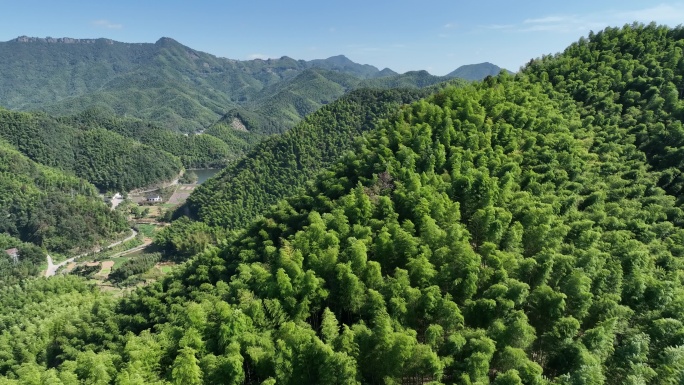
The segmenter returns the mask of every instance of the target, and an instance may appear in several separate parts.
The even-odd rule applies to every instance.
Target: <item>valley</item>
[[[47,254],[47,268],[44,275],[45,277],[49,277],[54,276],[57,271],[68,264],[72,263],[76,260],[82,257],[87,254],[83,254],[78,256],[72,257],[61,262],[57,264],[54,264],[51,256]],[[132,234],[128,237],[120,241],[117,241],[108,245],[103,249],[108,249],[131,240],[139,234],[133,228],[131,231]]]
[[[196,187],[218,172],[218,169],[187,170],[197,176],[195,183],[187,184],[179,183],[177,179],[159,189],[145,189],[129,191],[121,199],[109,198],[114,211],[119,204],[130,207],[130,214],[129,221],[134,222],[130,235],[123,239],[115,241],[103,247],[65,259],[55,264],[50,255],[46,256],[47,268],[43,274],[46,278],[61,274],[79,273],[83,270],[88,270],[87,277],[101,289],[106,291],[118,293],[137,286],[123,285],[115,285],[109,281],[109,274],[124,263],[157,252],[156,248],[152,246],[155,234],[169,223],[164,222],[163,217],[183,204]],[[147,284],[156,280],[175,266],[174,262],[166,261],[155,264],[150,271],[141,271],[137,273],[146,277],[143,282]],[[150,202],[150,198],[160,196],[160,202]],[[116,192],[115,196],[122,195]],[[149,275],[154,270],[155,274]]]

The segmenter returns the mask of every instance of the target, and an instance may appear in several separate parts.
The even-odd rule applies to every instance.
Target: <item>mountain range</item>
[[[76,114],[90,108],[97,108],[117,116],[137,117],[176,131],[189,133],[203,130],[222,120],[251,116],[251,122],[235,121],[237,125],[257,134],[283,133],[308,114],[352,90],[365,87],[388,88],[400,86],[414,88],[437,83],[456,76],[476,80],[499,73],[499,67],[486,63],[462,67],[444,77],[435,76],[423,71],[400,74],[386,68],[382,70],[370,65],[358,64],[341,55],[323,59],[307,61],[293,59],[286,56],[276,59],[241,61],[223,58],[189,48],[170,38],[162,38],[154,43],[125,43],[105,39],[41,38],[23,36],[0,44],[0,107],[21,110],[42,110],[53,115]]]

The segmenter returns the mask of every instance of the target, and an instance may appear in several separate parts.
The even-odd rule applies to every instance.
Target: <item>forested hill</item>
[[[92,108],[75,115],[65,116],[55,119],[59,122],[83,130],[89,130],[97,128],[104,129],[139,142],[143,144],[168,153],[178,157],[185,168],[218,168],[223,167],[231,160],[239,157],[245,152],[256,144],[262,136],[229,128],[222,130],[212,128],[201,134],[184,134],[166,129],[157,124],[131,117],[116,117],[104,110],[96,108]]]
[[[96,125],[73,126],[42,113],[13,112],[0,108],[0,137],[34,161],[44,165],[67,171],[89,181],[102,190],[125,191],[163,181],[170,180],[177,176],[182,166],[178,158],[165,151],[149,146]]]
[[[425,71],[413,71],[402,74],[391,75],[369,79],[360,79],[351,75],[322,69],[309,69],[296,76],[265,88],[255,97],[254,101],[230,110],[217,122],[210,127],[206,132],[211,133],[218,128],[228,128],[246,130],[245,135],[248,139],[255,133],[269,134],[276,133],[283,133],[296,125],[304,117],[333,102],[353,90],[368,88],[377,89],[387,89],[404,88],[419,89],[435,85],[449,80],[448,78],[431,75]]]
[[[260,143],[241,160],[227,167],[218,175],[199,186],[189,197],[186,208],[181,208],[181,212],[188,210],[191,217],[211,225],[238,229],[251,222],[271,205],[283,198],[293,194],[320,171],[332,164],[345,152],[352,148],[355,138],[374,128],[377,121],[387,116],[401,105],[409,103],[427,95],[425,91],[401,89],[383,91],[363,89],[355,91],[312,114],[288,132]]]
[[[681,384],[684,380],[684,306],[683,267],[684,214],[665,154],[678,153],[676,114],[681,111],[681,97],[665,90],[679,88],[684,69],[684,58],[676,54],[684,40],[684,29],[636,25],[595,34],[554,57],[536,60],[515,76],[503,74],[475,84],[444,89],[382,121],[342,159],[320,174],[303,192],[270,208],[262,218],[216,248],[205,250],[173,275],[117,301],[92,292],[79,279],[39,280],[1,290],[0,374],[6,383],[209,384]],[[673,137],[649,140],[638,133],[661,123]],[[606,70],[625,59],[620,75]],[[648,64],[644,73],[633,59]],[[52,299],[63,305],[53,312]],[[648,85],[643,93],[636,88],[644,82]],[[617,77],[608,83],[604,73]]]
[[[583,119],[610,132],[603,142],[594,145],[610,146],[613,137],[628,137],[654,170],[659,171],[659,184],[674,196],[681,200],[684,196],[684,128],[681,123],[684,118],[684,63],[682,51],[684,47],[684,28],[671,29],[650,24],[619,28],[609,28],[584,38],[568,47],[564,53],[532,61],[524,71],[535,80],[551,84],[556,92],[569,96],[579,104]]]
[[[89,248],[122,233],[128,228],[126,220],[118,213],[111,211],[98,195],[95,187],[84,180],[35,163],[0,139],[0,286],[23,278],[35,276],[38,272],[41,265],[45,263],[45,251],[65,253],[74,250]],[[3,250],[19,247],[19,261],[15,264]]]
[[[388,76],[404,86],[418,86],[410,75],[397,74],[387,69],[381,71],[372,66],[358,64],[341,55],[326,59],[307,61],[282,57],[278,59],[240,61],[217,57],[187,47],[170,38],[163,38],[154,43],[131,44],[104,39],[46,39],[22,37],[0,44],[0,106],[11,109],[30,110],[41,109],[53,115],[73,115],[92,108],[100,108],[115,116],[127,115],[153,122],[165,128],[188,133],[205,129],[235,108],[257,114],[264,125],[251,127],[254,133],[283,133],[307,114],[336,99],[352,89],[362,87],[365,80],[379,80]],[[296,91],[281,93],[274,87],[284,81],[295,84]],[[323,78],[313,79],[297,76],[311,70],[319,70]],[[433,83],[444,79],[434,76]]]

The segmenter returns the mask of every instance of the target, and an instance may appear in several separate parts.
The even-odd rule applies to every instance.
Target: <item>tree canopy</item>
[[[36,162],[72,173],[92,183],[102,190],[119,191],[126,191],[166,180],[170,180],[178,174],[182,166],[179,159],[165,151],[142,144],[135,140],[97,126],[85,126],[78,128],[61,122],[56,119],[41,113],[14,112],[0,108],[0,136],[21,152]]]
[[[189,198],[186,206],[180,209],[178,213],[187,213],[191,217],[213,226],[220,226],[238,229],[249,223],[280,199],[292,195],[319,172],[333,163],[346,151],[352,148],[355,138],[375,127],[375,122],[395,111],[398,106],[414,101],[426,95],[426,91],[404,89],[382,90],[363,89],[355,91],[312,114],[287,133],[265,140],[248,153],[245,157],[223,169],[218,175],[199,186]]]
[[[51,251],[64,252],[74,249],[89,247],[126,230],[128,226],[124,217],[110,209],[98,195],[94,186],[86,181],[58,170],[35,163],[0,139],[0,233],[12,236],[24,242],[33,244]],[[20,253],[26,255],[30,253]]]

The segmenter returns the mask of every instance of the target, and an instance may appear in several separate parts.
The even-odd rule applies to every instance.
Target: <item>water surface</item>
[[[190,171],[193,171],[198,177],[197,185],[202,183],[220,171],[222,169],[194,169]]]

